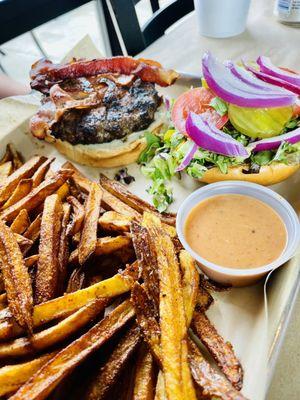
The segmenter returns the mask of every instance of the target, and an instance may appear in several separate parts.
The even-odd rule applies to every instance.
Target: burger
[[[241,62],[237,64],[230,61],[220,62],[208,51],[202,58],[202,86],[189,89],[172,102],[170,107],[171,121],[168,131],[158,137],[154,152],[153,145],[144,151],[142,159],[142,172],[153,181],[149,191],[152,195],[154,204],[163,212],[172,201],[172,189],[168,182],[174,176],[180,177],[183,172],[204,183],[229,180],[242,180],[267,185],[271,185],[285,180],[299,169],[300,155],[300,107],[299,103],[300,87],[300,73],[273,65],[269,58],[261,56],[254,62]]]
[[[114,167],[126,165],[137,160],[146,146],[145,132],[158,135],[168,127],[167,115],[162,97],[158,93],[155,85],[168,86],[175,82],[178,76],[175,71],[163,69],[160,64],[154,61],[141,59],[137,60],[130,57],[114,57],[105,59],[85,60],[74,60],[66,64],[54,64],[48,60],[42,59],[33,65],[30,73],[32,89],[39,90],[42,94],[41,106],[30,122],[30,129],[33,135],[37,138],[54,144],[58,151],[78,163],[98,167]]]

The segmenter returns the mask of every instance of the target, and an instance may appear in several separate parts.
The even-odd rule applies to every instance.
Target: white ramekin
[[[187,197],[180,207],[177,214],[176,226],[179,238],[184,247],[194,258],[197,262],[201,270],[210,278],[220,283],[235,286],[246,286],[254,283],[270,271],[279,267],[293,257],[299,245],[300,235],[300,228],[298,216],[291,205],[281,196],[272,190],[260,185],[252,183],[240,181],[226,181],[207,185],[197,190]],[[205,199],[221,194],[238,194],[250,196],[264,202],[274,209],[281,217],[285,225],[287,232],[287,243],[285,248],[280,257],[270,264],[258,268],[246,269],[237,269],[220,266],[206,260],[192,250],[185,238],[184,231],[184,226],[186,219],[192,208]]]

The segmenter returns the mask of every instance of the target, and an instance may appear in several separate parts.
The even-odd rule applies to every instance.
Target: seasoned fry
[[[245,399],[231,384],[227,379],[215,372],[206,360],[202,356],[196,344],[190,339],[188,339],[188,353],[189,365],[191,369],[192,375],[203,395],[209,397],[214,397],[214,396],[223,400],[243,400]],[[158,323],[155,318],[152,307],[151,302],[142,286],[137,283],[135,283],[132,290],[131,300],[132,300],[136,314],[137,321],[142,331],[144,338],[149,346],[149,347],[157,362],[162,366],[162,355],[160,345],[160,328]]]
[[[13,166],[11,161],[8,161],[3,164],[0,165],[0,180],[2,181],[6,179],[13,171]]]
[[[71,162],[68,161],[64,163],[61,168],[63,170],[72,170],[73,172],[72,177],[72,181],[76,182],[75,183],[80,189],[81,190],[86,193],[89,193],[90,189],[90,184],[91,186],[92,181],[85,177]]]
[[[0,161],[0,165],[1,165],[7,162],[12,161],[12,155],[10,151],[10,149],[7,145],[6,147],[6,150],[3,156]]]
[[[145,340],[159,364],[162,365],[161,353],[160,344],[160,328],[158,323],[156,320],[156,314],[153,307],[153,303],[147,295],[145,290],[140,284],[136,283],[132,286],[131,295],[131,300],[135,309],[136,317],[137,322],[142,331]]]
[[[59,242],[58,257],[59,272],[58,277],[57,294],[59,295],[63,293],[65,283],[67,275],[67,267],[69,256],[69,239],[67,235],[67,231],[70,217],[71,207],[68,203],[63,203],[63,215],[61,225],[61,229]]]
[[[21,209],[26,209],[28,212],[32,210],[44,201],[46,197],[50,195],[63,185],[66,180],[72,175],[72,171],[66,170],[57,172],[51,179],[42,182],[39,186],[35,188],[26,196],[15,204],[9,207],[3,211],[0,215],[4,220],[9,221],[13,220],[17,216]]]
[[[68,281],[67,290],[66,288],[66,293],[69,293],[74,292],[83,288],[84,288],[86,280],[86,275],[85,270],[83,267],[79,266],[80,267],[75,268],[72,273]]]
[[[16,391],[33,375],[46,363],[52,358],[53,358],[56,353],[57,352],[54,352],[41,356],[30,361],[24,362],[20,364],[10,365],[0,368],[0,396],[8,395]]]
[[[50,167],[50,166],[54,160],[54,158],[50,159],[48,159],[42,164],[40,166],[35,172],[32,178],[33,185],[31,186],[34,188],[40,185],[45,178],[46,174],[48,171]]]
[[[40,332],[33,334],[29,339],[26,337],[19,338],[7,343],[0,344],[0,359],[7,358],[30,355],[42,350],[46,349],[53,345],[61,342],[75,333],[95,318],[105,308],[107,301],[96,300],[81,308],[77,311],[53,326]]]
[[[229,342],[225,342],[223,338],[220,336],[215,328],[204,313],[197,311],[196,310],[193,316],[192,329],[206,347],[224,374],[227,378],[237,390],[241,390],[243,379],[243,371],[240,363],[234,353],[232,346]]]
[[[119,213],[127,217],[133,218],[137,220],[141,220],[141,215],[135,210],[129,206],[107,191],[103,189],[103,206],[105,209],[114,211]]]
[[[126,236],[118,236],[114,237],[105,237],[97,239],[96,246],[93,254],[96,256],[105,255],[107,255],[113,253],[118,250],[126,249],[130,247],[131,247],[132,241],[130,237]],[[71,254],[69,260],[69,264],[73,264],[78,262],[78,251],[76,248]]]
[[[35,263],[36,264],[39,258],[39,255],[37,254],[33,255],[32,255],[24,259],[25,264],[27,268],[28,268],[32,267]]]
[[[122,201],[117,198],[107,191],[102,188],[103,194],[102,199],[103,207],[108,210],[112,210],[117,212],[125,216],[137,219],[141,219],[140,213]],[[92,181],[83,176],[79,170],[70,162],[67,162],[63,164],[62,168],[68,169],[73,171],[72,179],[77,186],[85,193],[89,193]]]
[[[42,218],[42,214],[39,214],[35,219],[29,226],[24,233],[24,235],[23,236],[28,239],[32,240],[33,243],[39,238],[40,234],[40,230]]]
[[[10,151],[14,168],[15,169],[19,169],[23,164],[23,158],[21,154],[17,151],[12,143],[10,143],[7,145],[7,149]]]
[[[136,365],[136,371],[134,387],[132,400],[154,400],[155,385],[156,373],[156,369],[153,357],[151,353],[147,348],[143,346],[140,350],[139,353]]]
[[[132,222],[131,227],[131,232],[133,244],[136,255],[141,273],[144,283],[144,287],[148,296],[153,299],[153,305],[155,308],[156,312],[158,312],[159,297],[159,280],[157,260],[155,249],[150,237],[147,229],[135,222]]]
[[[4,182],[0,184],[0,203],[4,202],[11,196],[18,184],[22,179],[27,179],[31,177],[35,171],[46,159],[45,157],[40,157],[36,156],[38,157],[34,157],[28,161],[20,168],[10,175]]]
[[[191,340],[189,340],[189,356],[190,366],[194,380],[197,384],[202,392],[202,395],[205,396],[215,397],[219,399],[226,400],[246,400],[244,396],[233,387],[229,381],[222,376],[215,372],[208,362],[203,358],[196,344]]]
[[[116,232],[121,233],[130,231],[130,226],[133,219],[132,217],[128,217],[114,211],[107,211],[99,218],[98,223],[100,228],[105,231],[112,232]]]
[[[157,256],[160,280],[160,295],[159,302],[160,322],[162,363],[164,375],[166,393],[169,400],[197,399],[193,384],[188,364],[187,353],[187,330],[185,313],[181,283],[180,271],[174,247],[171,239],[162,228],[160,219],[152,214],[148,213],[144,213],[143,225],[145,225],[153,239]]]
[[[30,193],[32,186],[32,180],[30,179],[21,179],[12,194],[5,203],[2,207],[3,210],[11,206],[16,203],[23,198],[29,193]]]
[[[161,371],[160,370],[158,376],[157,381],[155,393],[155,399],[153,400],[166,400],[165,388],[163,372]]]
[[[84,220],[85,212],[83,205],[74,197],[70,195],[67,199],[68,203],[72,206],[72,220],[68,227],[67,231],[67,235],[73,236],[77,234],[81,229]]]
[[[69,194],[69,186],[67,182],[66,182],[61,186],[60,186],[56,192],[56,193],[59,197],[61,201],[64,201],[65,199]]]
[[[138,327],[135,324],[123,337],[110,356],[103,368],[94,376],[89,385],[83,400],[103,400],[107,394],[118,379],[127,362],[139,344],[141,340],[140,332]]]
[[[29,226],[30,225],[30,221],[27,210],[24,209],[20,211],[16,218],[11,225],[10,228],[13,232],[19,234],[23,234]]]
[[[88,303],[98,298],[111,298],[120,295],[129,291],[133,284],[133,278],[129,275],[135,273],[130,271],[135,267],[130,265],[128,273],[124,272],[123,274],[119,273],[110,278],[88,287],[51,300],[47,302],[36,305],[33,310],[33,326],[37,327],[50,321],[65,316],[70,313],[75,311],[84,306]],[[13,322],[12,315],[8,309],[0,310],[0,336],[0,340],[4,340],[12,338],[23,332],[18,325]]]
[[[184,302],[186,318],[186,323],[189,328],[197,301],[198,296],[199,280],[199,276],[198,272],[196,268],[195,262],[188,252],[186,250],[182,250],[179,255],[180,266],[182,273],[182,286]]]
[[[42,400],[46,398],[62,379],[93,352],[106,342],[134,316],[134,311],[128,299],[115,309],[106,317],[95,325],[86,333],[62,350],[51,360],[45,365],[20,388],[16,394],[11,397],[11,400]]]
[[[99,185],[95,183],[92,183],[88,197],[86,201],[85,208],[85,214],[81,236],[80,242],[78,248],[78,258],[80,265],[84,264],[87,260],[94,252],[96,248],[97,240],[97,234],[98,220],[100,212],[100,206],[102,194],[102,191]]]
[[[40,234],[39,255],[35,285],[35,300],[36,304],[45,302],[55,297],[58,287],[59,261],[58,256],[59,250],[61,223],[63,213],[62,204],[57,194],[55,194],[46,198],[42,217]]]
[[[4,223],[0,218],[0,265],[6,290],[9,309],[19,325],[31,333],[33,326],[32,314],[33,308],[33,297],[30,276],[24,262],[20,248],[13,233]]]
[[[16,233],[14,233],[15,238],[19,246],[23,248],[24,247],[30,246],[31,247],[33,243],[30,239],[28,239],[21,235]]]
[[[156,215],[165,223],[170,225],[175,226],[176,221],[176,217],[174,214],[166,213],[160,213],[150,204],[146,202],[129,191],[128,191],[126,187],[119,182],[115,181],[116,180],[111,180],[104,175],[100,173],[100,183],[102,187],[122,201],[130,206],[141,214],[146,211],[150,212]]]
[[[197,302],[196,309],[198,309],[202,311],[206,311],[214,301],[213,298],[209,292],[206,288],[203,281],[204,281],[204,276],[202,275],[200,275],[200,281],[198,293],[197,298]]]

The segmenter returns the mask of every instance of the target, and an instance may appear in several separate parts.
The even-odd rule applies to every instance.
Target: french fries
[[[29,216],[27,210],[23,209],[22,209],[17,216],[11,225],[10,228],[14,233],[20,234],[20,235],[24,233],[29,226],[30,225],[30,221]]]
[[[75,393],[85,400],[188,400],[219,398],[225,400],[245,399],[238,391],[242,385],[243,371],[230,344],[225,342],[204,313],[213,302],[212,291],[221,290],[197,271],[194,261],[182,247],[174,226],[175,214],[160,214],[150,205],[128,191],[126,187],[101,175],[100,183],[91,182],[68,161],[57,173],[50,167],[54,160],[36,156],[25,164],[15,149],[9,146],[0,163],[4,178],[0,184],[0,359],[0,395],[11,395],[13,400],[41,400],[47,398],[60,382],[64,389],[54,393],[54,398],[68,398]],[[107,348],[101,350],[99,365],[86,361],[92,375],[82,374],[79,366],[85,359],[108,341]],[[219,375],[204,358],[195,342],[197,336],[214,358],[224,375]],[[75,374],[66,380],[67,375],[78,368]],[[56,352],[41,356],[54,348]],[[11,360],[15,365],[7,365]]]
[[[132,239],[135,251],[142,277],[144,281],[144,287],[148,297],[153,299],[153,305],[155,308],[156,312],[158,312],[159,297],[159,274],[157,262],[157,257],[153,242],[152,242],[147,229],[135,222],[132,222],[131,227],[131,231]]]
[[[111,389],[116,382],[129,359],[141,341],[139,328],[136,326],[131,327],[118,344],[110,356],[104,367],[94,376],[87,389],[84,399],[87,400],[91,400],[95,399],[102,400]]]
[[[5,202],[13,193],[19,182],[23,179],[27,179],[31,177],[35,171],[46,159],[45,157],[33,157],[32,159],[25,163],[22,167],[18,169],[7,178],[4,182],[0,184],[0,203]]]
[[[38,169],[37,169],[32,177],[32,187],[34,188],[40,185],[44,179],[54,159],[53,158],[51,159],[46,159],[44,163],[40,165]]]
[[[97,240],[97,236],[98,220],[100,212],[100,206],[102,194],[102,191],[98,184],[92,183],[88,197],[86,201],[85,208],[85,214],[81,236],[80,241],[78,248],[78,258],[80,265],[84,264],[87,260],[94,252],[96,248]]]
[[[106,300],[101,301],[99,300],[94,300],[94,301],[81,308],[77,311],[50,328],[41,331],[32,335],[29,339],[26,337],[19,338],[8,343],[0,344],[0,359],[3,359],[15,357],[21,357],[33,354],[37,351],[41,351],[61,342],[90,322],[102,311],[103,311],[106,305]]]
[[[45,399],[48,395],[66,375],[93,351],[101,346],[108,340],[130,320],[134,315],[134,311],[129,301],[126,301],[120,305],[106,317],[95,325],[90,330],[61,351],[49,361],[18,390],[11,398],[11,400],[41,400]]]
[[[192,329],[206,347],[224,374],[227,378],[237,390],[240,390],[242,386],[243,376],[243,371],[240,363],[235,355],[231,344],[227,342],[220,336],[215,328],[205,314],[196,310],[193,316]]]
[[[0,180],[2,181],[6,179],[13,171],[13,166],[11,161],[8,161],[3,164],[0,165]]]
[[[9,308],[11,312],[18,324],[30,333],[32,333],[33,325],[32,311],[33,309],[33,297],[31,283],[29,274],[24,262],[21,251],[17,242],[14,234],[4,223],[0,218],[0,265],[5,286]]]
[[[26,196],[13,205],[5,209],[0,215],[1,218],[6,221],[12,221],[18,214],[22,209],[26,209],[28,212],[32,210],[39,205],[50,195],[63,185],[68,178],[72,175],[72,171],[68,170],[64,170],[56,173],[53,177],[48,180],[44,181],[38,186],[35,188]]]
[[[48,361],[56,354],[53,352],[48,354],[44,355],[30,361],[25,362],[18,364],[10,365],[0,368],[0,396],[8,395],[18,390],[21,385],[22,385],[44,365]]]
[[[163,222],[167,224],[175,226],[176,221],[176,217],[174,214],[166,213],[160,213],[150,204],[146,202],[129,191],[128,191],[126,187],[117,181],[108,179],[104,174],[100,174],[100,183],[102,187],[122,201],[127,203],[130,206],[137,211],[142,214],[147,211],[153,214],[158,216],[161,220]]]
[[[114,211],[107,211],[99,218],[98,223],[99,227],[104,231],[109,232],[115,232],[119,233],[128,232],[130,231],[130,226],[133,219],[132,217],[124,216],[121,214]]]
[[[195,343],[191,340],[189,340],[189,358],[190,366],[194,380],[197,384],[201,392],[202,396],[206,396],[215,397],[219,399],[226,400],[245,400],[245,397],[232,386],[229,381],[224,378],[215,371],[213,369],[207,361],[202,356],[199,349]]]
[[[133,393],[132,400],[154,400],[155,388],[156,368],[154,359],[149,349],[143,346],[140,349],[136,365],[136,372]]]
[[[51,300],[47,302],[36,305],[33,310],[33,327],[37,327],[48,322],[58,318],[63,317],[72,312],[84,306],[89,302],[99,298],[112,298],[125,293],[131,289],[134,281],[129,274],[118,273],[111,278],[105,280],[88,287]],[[6,309],[0,311],[0,340],[6,340],[18,336],[22,331],[18,325],[11,320],[12,314]]]
[[[32,185],[32,180],[30,179],[21,179],[15,189],[11,195],[2,207],[3,210],[14,204],[20,200],[24,197],[31,191]]]
[[[195,262],[188,252],[186,250],[182,250],[179,255],[179,259],[182,276],[182,286],[184,302],[185,311],[187,327],[188,325],[189,327],[192,320],[198,297],[199,280],[199,276],[198,272],[196,268]]]
[[[106,255],[111,254],[119,250],[126,249],[130,247],[132,242],[130,237],[126,236],[118,236],[114,237],[105,237],[97,239],[95,247],[93,253],[95,256]],[[72,264],[77,263],[79,258],[78,256],[79,250],[75,249],[71,254],[69,259],[69,263]]]
[[[40,234],[39,255],[35,285],[35,300],[36,304],[45,302],[55,297],[58,286],[59,264],[59,249],[60,239],[61,223],[63,212],[61,201],[56,193],[46,198],[41,223]]]
[[[7,146],[7,148],[10,153],[13,164],[15,170],[19,168],[23,165],[23,158],[21,154],[17,151],[12,143],[9,143]]]
[[[72,236],[76,235],[81,229],[84,220],[85,212],[84,208],[80,202],[74,197],[70,195],[67,199],[67,200],[70,204],[72,207],[72,212],[73,212],[72,216],[72,220],[67,229],[67,235]]]
[[[165,232],[162,227],[160,219],[149,213],[145,213],[143,222],[153,239],[157,256],[158,264],[160,279],[160,297],[159,302],[161,341],[162,364],[164,376],[166,394],[169,399],[197,399],[188,365],[187,352],[187,329],[183,298],[179,265],[177,260],[175,250],[171,238]]]
[[[69,240],[67,232],[69,224],[71,209],[70,204],[64,202],[63,207],[63,215],[61,223],[61,228],[59,241],[58,256],[58,262],[59,270],[58,277],[57,292],[59,295],[62,294],[67,275],[67,270],[69,255]]]

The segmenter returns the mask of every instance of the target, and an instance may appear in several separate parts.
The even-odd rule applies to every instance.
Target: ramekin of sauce
[[[281,196],[272,190],[257,184],[239,181],[228,181],[207,185],[192,193],[182,204],[177,214],[177,229],[178,235],[183,245],[195,259],[205,274],[212,279],[221,283],[234,286],[244,286],[254,283],[269,272],[283,264],[293,257],[299,245],[300,235],[300,227],[298,217],[291,205]]]

